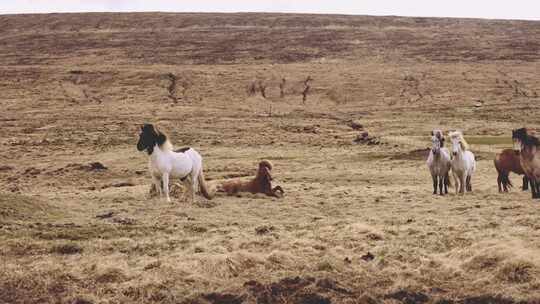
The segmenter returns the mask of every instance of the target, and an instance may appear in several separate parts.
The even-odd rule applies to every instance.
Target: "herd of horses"
[[[451,141],[451,151],[444,147],[445,138],[442,130],[433,130],[431,134],[432,146],[427,160],[427,164],[433,180],[433,194],[448,195],[448,186],[450,186],[450,170],[454,178],[456,194],[463,194],[472,191],[472,176],[476,168],[475,158],[461,132],[457,131],[450,132],[448,136]],[[508,173],[513,172],[519,175],[524,175],[522,190],[527,190],[530,183],[532,198],[540,199],[540,142],[533,132],[524,128],[512,130],[513,149],[505,149],[495,155],[494,164],[498,174],[497,181],[499,192],[507,192],[512,185]]]
[[[192,148],[184,148],[175,150],[165,134],[152,124],[144,124],[141,128],[137,145],[138,151],[146,151],[149,156],[149,169],[153,184],[151,188],[170,202],[169,184],[171,180],[182,180],[193,202],[195,192],[211,200],[213,195],[205,181],[203,170],[202,156]],[[448,188],[451,184],[450,177],[451,171],[454,181],[456,194],[462,195],[472,191],[472,176],[476,169],[476,159],[460,131],[454,131],[447,133],[451,143],[450,150],[445,147],[445,136],[441,130],[433,130],[431,134],[432,146],[430,150],[427,162],[433,181],[433,194],[448,195]],[[529,183],[533,198],[540,199],[540,140],[530,131],[525,128],[521,128],[512,131],[512,137],[514,144],[514,149],[506,149],[496,155],[494,161],[495,167],[498,173],[497,181],[500,192],[507,191],[512,185],[509,178],[510,171],[523,176],[523,190],[527,190]],[[249,181],[237,180],[226,181],[217,186],[217,191],[232,195],[242,192],[259,193],[280,198],[285,192],[280,186],[272,187],[271,165],[269,161],[264,160],[259,163],[257,175]]]
[[[152,185],[151,192],[155,191],[160,197],[164,195],[167,201],[171,202],[170,195],[169,182],[173,179],[182,181],[192,202],[194,199],[194,194],[199,193],[207,199],[212,199],[214,194],[209,188],[205,180],[203,170],[202,157],[197,151],[190,147],[174,150],[172,145],[165,134],[152,124],[145,124],[141,127],[141,131],[137,145],[138,151],[146,151],[149,156],[149,169],[153,184]],[[259,163],[258,172],[254,178],[248,181],[238,180],[232,180],[224,182],[217,187],[217,191],[223,192],[229,195],[235,195],[243,192],[260,193],[275,197],[283,197],[284,191],[280,186],[272,187],[271,183],[272,179],[271,173],[272,167],[271,162],[264,160]]]

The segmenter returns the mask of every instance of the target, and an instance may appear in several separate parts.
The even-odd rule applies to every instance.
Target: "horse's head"
[[[534,130],[529,130],[526,128],[521,128],[512,131],[512,137],[514,144],[514,148],[515,150],[517,145],[521,151],[521,147],[528,146],[540,146],[540,142],[539,138],[535,136],[535,134]]]
[[[452,155],[457,156],[458,154],[459,153],[463,151],[468,150],[468,146],[463,137],[462,133],[459,131],[449,132],[449,136],[451,140],[452,146]]]
[[[440,153],[440,149],[444,146],[444,137],[442,131],[438,130],[433,130],[431,134],[432,136],[432,152],[436,155]]]
[[[522,144],[526,142],[528,136],[526,128],[520,128],[518,129],[512,130],[512,138],[513,142],[514,150],[519,151],[521,150]]]
[[[166,136],[155,128],[153,124],[144,124],[141,128],[141,132],[139,135],[139,140],[137,144],[137,149],[140,151],[146,150],[149,155],[153,153],[154,145],[162,145],[166,140]]]
[[[259,179],[263,179],[267,181],[268,182],[272,181],[273,179],[270,172],[272,170],[272,166],[270,162],[266,160],[264,160],[259,163],[259,167],[258,171],[257,176]]]

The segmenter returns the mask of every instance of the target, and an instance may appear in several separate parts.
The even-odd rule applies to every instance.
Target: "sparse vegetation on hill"
[[[540,299],[540,207],[518,189],[499,195],[492,160],[495,152],[511,146],[511,128],[525,126],[538,129],[540,104],[540,22],[324,15],[248,14],[100,14],[0,15],[0,123],[0,303],[462,303],[537,303]],[[272,176],[285,191],[283,199],[255,195],[217,196],[210,204],[177,202],[171,205],[150,196],[146,154],[135,150],[140,123],[153,122],[167,133],[176,147],[193,146],[204,156],[205,176],[213,183],[230,178],[254,176],[257,163],[264,158],[273,162]],[[431,129],[461,129],[478,159],[478,168],[473,181],[474,192],[458,200],[453,195],[435,198],[425,160]]]

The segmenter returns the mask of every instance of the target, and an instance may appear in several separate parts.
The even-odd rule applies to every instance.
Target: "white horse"
[[[152,124],[145,124],[141,127],[141,131],[137,145],[137,149],[140,151],[146,150],[149,155],[149,168],[153,182],[160,196],[164,193],[167,201],[170,202],[169,191],[169,182],[170,178],[177,178],[182,180],[191,194],[192,202],[194,199],[194,193],[200,191],[204,197],[211,200],[212,197],[208,190],[204,179],[202,161],[202,157],[198,152],[191,148],[185,148],[175,152],[172,145],[167,139],[166,135],[157,130]]]
[[[431,134],[432,136],[432,147],[429,154],[427,161],[427,165],[430,171],[433,181],[433,194],[437,194],[437,188],[438,186],[440,195],[448,194],[448,187],[450,183],[449,178],[449,172],[451,167],[451,163],[450,154],[447,148],[444,147],[444,141],[445,141],[443,133],[441,130],[433,130]],[[442,191],[444,186],[444,192]]]
[[[451,167],[455,182],[456,194],[460,193],[464,195],[465,191],[472,191],[472,186],[471,181],[472,175],[476,168],[476,163],[474,155],[469,149],[468,143],[464,140],[463,135],[460,131],[455,131],[448,133],[452,143],[452,154]],[[457,190],[459,185],[459,191]]]

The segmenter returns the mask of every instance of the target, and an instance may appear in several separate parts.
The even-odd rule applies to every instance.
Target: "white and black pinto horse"
[[[149,156],[149,168],[153,182],[160,196],[164,193],[167,201],[170,202],[169,191],[169,183],[171,179],[179,179],[186,185],[189,192],[191,192],[191,200],[194,201],[194,193],[200,192],[205,198],[210,199],[212,198],[205,182],[203,172],[202,157],[198,152],[191,148],[185,148],[174,151],[172,145],[168,140],[166,135],[161,132],[151,124],[144,124],[141,128],[137,148],[140,152],[146,150]]]
[[[431,134],[432,146],[427,161],[427,165],[430,171],[432,177],[433,183],[433,194],[437,194],[437,188],[439,188],[439,194],[441,195],[448,194],[448,187],[450,184],[449,176],[449,172],[451,167],[451,161],[450,154],[447,148],[444,147],[444,141],[445,141],[443,133],[441,130],[433,130]]]

